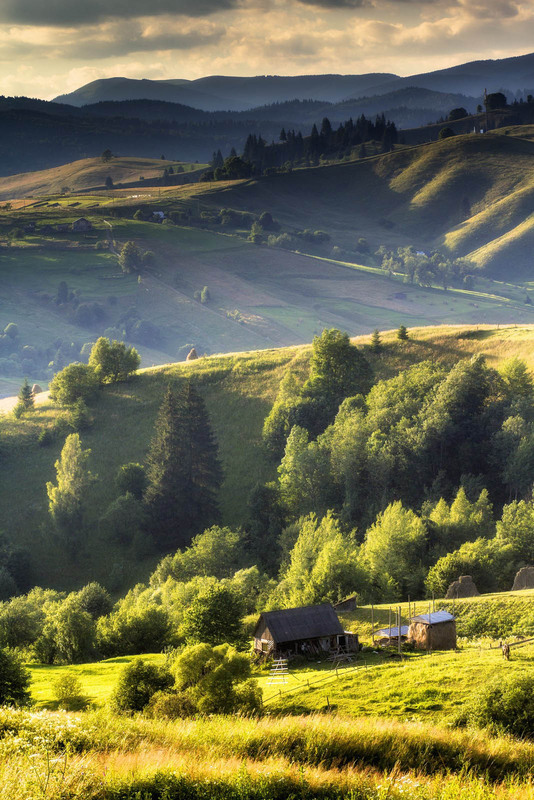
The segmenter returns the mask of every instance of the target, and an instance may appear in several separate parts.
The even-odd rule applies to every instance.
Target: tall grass
[[[507,800],[532,800],[533,795],[534,745],[502,737],[494,738],[485,733],[451,731],[427,725],[329,717],[262,719],[213,718],[172,723],[115,717],[104,713],[77,714],[35,713],[0,709],[0,800],[74,799],[79,800],[200,800],[205,798],[274,800],[290,798],[351,798],[355,800],[468,800],[487,800],[494,796]]]

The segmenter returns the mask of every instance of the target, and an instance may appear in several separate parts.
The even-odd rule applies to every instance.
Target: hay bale
[[[451,583],[448,588],[445,599],[453,599],[477,596],[480,594],[470,574],[465,576],[461,576],[458,580]]]
[[[410,624],[408,635],[408,640],[413,643],[416,650],[451,650],[456,648],[456,624],[454,620],[436,624],[427,624],[416,620]]]
[[[43,390],[40,385],[39,385],[35,383],[32,387],[31,390],[34,395],[37,394],[42,393]]]
[[[534,589],[534,566],[525,566],[518,571],[515,577],[512,591],[527,589]]]
[[[186,358],[186,361],[190,361],[198,359],[199,357],[195,348],[193,347],[188,354]]]

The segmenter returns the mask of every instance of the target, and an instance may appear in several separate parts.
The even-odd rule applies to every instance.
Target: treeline
[[[273,173],[282,169],[286,170],[298,165],[318,165],[321,159],[337,159],[354,154],[354,148],[359,146],[358,155],[364,158],[367,154],[364,143],[372,141],[379,143],[380,151],[384,153],[391,151],[398,140],[397,130],[394,123],[386,119],[384,115],[378,115],[374,122],[362,115],[355,121],[351,118],[334,129],[328,118],[324,117],[320,131],[314,123],[309,136],[304,137],[301,131],[281,129],[279,142],[268,144],[261,135],[249,134],[241,158],[234,153],[224,161],[219,151],[215,154],[212,163],[213,170],[205,173],[204,180],[226,180]]]

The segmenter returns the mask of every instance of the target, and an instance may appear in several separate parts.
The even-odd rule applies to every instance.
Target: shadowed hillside
[[[292,172],[217,188],[216,183],[206,200],[215,205],[224,205],[256,212],[269,208],[285,223],[298,227],[319,227],[331,232],[335,238],[347,246],[359,235],[364,235],[377,245],[382,243],[413,244],[420,248],[445,247],[455,256],[468,256],[496,278],[504,268],[507,273],[528,277],[530,266],[531,225],[528,219],[534,204],[534,181],[531,170],[534,145],[529,139],[510,136],[470,134],[447,139],[428,145],[347,163]]]

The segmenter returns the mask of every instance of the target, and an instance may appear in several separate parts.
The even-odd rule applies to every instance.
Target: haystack
[[[34,383],[31,390],[34,395],[37,394],[42,393],[43,390],[40,385]]]
[[[198,359],[198,355],[196,349],[193,347],[188,354],[186,358],[186,361],[190,361]]]
[[[459,579],[451,583],[448,588],[445,599],[453,599],[477,596],[480,594],[471,576],[469,575],[459,577]]]
[[[515,577],[512,591],[527,589],[534,589],[534,566],[525,566],[518,571]]]
[[[422,614],[412,618],[408,634],[408,639],[412,642],[416,649],[423,650],[450,650],[456,648],[456,622],[454,616],[445,611],[438,611],[427,614]]]

